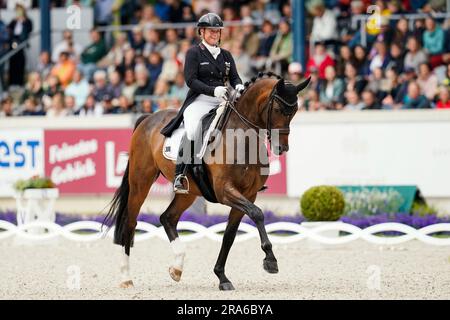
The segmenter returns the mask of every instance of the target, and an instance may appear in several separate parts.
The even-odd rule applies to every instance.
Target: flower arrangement
[[[369,216],[376,215],[380,213],[394,213],[398,212],[404,201],[404,200],[400,193],[394,189],[390,189],[386,191],[382,191],[375,189],[370,191],[368,188],[364,188],[360,191],[350,192],[345,192],[345,215],[364,215]]]
[[[21,179],[17,181],[14,185],[14,189],[17,191],[22,192],[27,189],[36,189],[51,188],[55,188],[55,184],[54,183],[50,178],[46,177],[41,177],[36,175],[28,179]]]

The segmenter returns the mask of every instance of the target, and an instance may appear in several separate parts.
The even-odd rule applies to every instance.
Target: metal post
[[[300,0],[292,0],[292,13],[293,23],[292,27],[293,33],[293,60],[301,63],[302,67],[305,68],[306,64],[306,22],[305,5],[304,1]]]
[[[50,0],[40,0],[40,4],[41,24],[41,52],[44,51],[48,51],[51,55],[51,23],[50,4]]]

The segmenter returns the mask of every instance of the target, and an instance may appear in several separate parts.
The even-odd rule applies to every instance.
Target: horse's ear
[[[276,91],[280,93],[281,92],[283,91],[285,83],[284,85],[284,79],[280,79],[280,81],[279,79],[276,85]]]
[[[297,86],[297,92],[299,92],[306,88],[308,85],[311,79],[311,77],[307,77],[309,78],[307,79],[301,83]]]

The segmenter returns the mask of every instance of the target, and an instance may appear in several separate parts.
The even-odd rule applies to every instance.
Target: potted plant
[[[52,179],[45,177],[34,176],[25,180],[19,180],[14,184],[16,204],[17,204],[17,224],[19,225],[30,223],[35,221],[46,222],[55,222],[56,217],[54,209],[55,200],[59,197],[59,191],[51,180]],[[45,228],[33,228],[27,231],[34,234],[40,234],[45,232]]]
[[[303,194],[300,201],[301,211],[306,220],[301,225],[306,228],[311,229],[316,228],[325,224],[338,223],[342,223],[337,221],[343,215],[345,207],[345,199],[343,194],[337,187],[324,185],[320,186],[316,186],[309,189]],[[339,230],[330,230],[328,231],[324,231],[320,233],[321,236],[330,237],[339,237]],[[308,238],[308,243],[313,247],[321,247],[319,243]]]

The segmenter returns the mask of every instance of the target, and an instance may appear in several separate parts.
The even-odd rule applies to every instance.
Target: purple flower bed
[[[395,222],[405,224],[417,229],[430,225],[438,223],[450,223],[450,217],[439,217],[435,214],[431,214],[422,216],[415,214],[398,213],[394,214],[383,213],[376,215],[370,215],[354,214],[342,217],[340,221],[357,226],[363,229],[373,225],[389,222]],[[208,214],[197,214],[187,211],[182,216],[180,221],[192,221],[208,227],[219,223],[226,222],[228,218],[226,215]],[[90,215],[86,216],[69,214],[56,213],[56,223],[60,225],[64,225],[78,221],[87,220],[92,221],[103,222],[104,216],[100,215],[94,216]],[[273,211],[264,211],[265,223],[268,224],[276,222],[290,222],[299,224],[305,220],[299,213],[294,216],[277,216]],[[159,215],[142,213],[138,218],[139,221],[143,221],[155,225],[160,225],[159,219]],[[0,212],[0,220],[5,220],[17,225],[15,211],[7,211],[5,212]],[[256,225],[246,215],[242,221],[251,225]],[[398,235],[402,233],[392,231],[382,233],[385,235]],[[443,235],[450,235],[447,231],[440,234]]]

